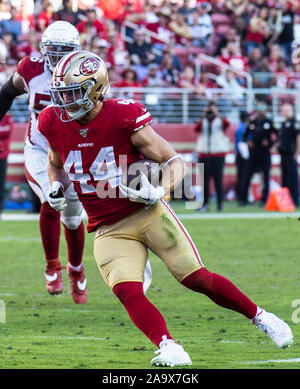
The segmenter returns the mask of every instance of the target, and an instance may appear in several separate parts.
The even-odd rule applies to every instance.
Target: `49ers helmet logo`
[[[98,59],[97,58],[89,57],[91,58],[87,58],[80,66],[80,73],[84,75],[91,75],[97,72],[100,66],[100,63]]]

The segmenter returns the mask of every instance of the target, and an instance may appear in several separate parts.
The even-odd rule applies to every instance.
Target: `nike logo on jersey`
[[[142,108],[142,109],[145,113],[147,110],[147,108]]]
[[[52,276],[45,273],[45,276],[48,282],[54,282],[57,278],[58,277],[57,273],[53,273],[55,274]]]
[[[82,137],[86,138],[87,137],[87,133],[89,129],[88,128],[86,129],[80,129],[79,132]]]
[[[86,277],[83,282],[78,281],[77,283],[78,289],[82,291],[86,288],[87,282]]]

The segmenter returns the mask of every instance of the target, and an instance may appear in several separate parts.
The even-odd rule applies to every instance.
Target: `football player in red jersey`
[[[20,60],[16,71],[2,88],[0,92],[0,120],[10,108],[15,97],[28,92],[30,120],[27,132],[24,150],[25,172],[29,184],[40,199],[41,203],[39,225],[46,261],[46,269],[45,274],[47,291],[51,294],[58,294],[63,292],[63,286],[61,272],[61,264],[59,258],[60,220],[63,224],[68,250],[68,263],[67,268],[70,280],[73,300],[77,303],[85,303],[87,299],[87,290],[82,259],[84,247],[84,226],[81,219],[82,206],[72,185],[66,188],[65,194],[67,206],[60,214],[48,204],[51,188],[47,173],[47,157],[49,148],[46,139],[37,129],[37,122],[40,111],[51,101],[49,89],[54,68],[58,61],[66,54],[80,48],[78,32],[74,26],[64,21],[59,21],[50,25],[43,34],[40,46],[42,57],[28,56]]]
[[[289,326],[276,316],[260,308],[227,279],[206,269],[190,236],[169,205],[163,198],[181,182],[185,173],[185,164],[170,144],[156,133],[151,126],[152,118],[146,107],[134,100],[104,99],[109,83],[106,66],[102,59],[91,52],[79,51],[65,56],[55,68],[50,89],[53,99],[53,107],[46,108],[41,112],[38,125],[40,132],[44,134],[50,146],[48,172],[54,196],[61,192],[52,204],[58,209],[66,204],[62,193],[71,181],[88,216],[88,232],[95,232],[94,253],[101,275],[124,306],[134,324],[159,348],[151,362],[154,366],[165,366],[190,365],[192,360],[182,346],[174,341],[161,314],[146,297],[142,289],[143,276],[148,248],[160,257],[174,277],[184,286],[196,292],[203,293],[217,304],[242,314],[263,331],[280,347],[290,346],[293,337]],[[142,174],[140,189],[134,190],[121,183],[121,160],[125,155],[129,166],[142,156],[163,164],[161,186],[155,187]],[[107,191],[105,197],[98,186]]]

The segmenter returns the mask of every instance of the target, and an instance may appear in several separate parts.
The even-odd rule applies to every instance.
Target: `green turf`
[[[194,369],[265,369],[300,368],[300,363],[259,363],[251,364],[242,362],[299,358],[300,323],[294,323],[292,319],[292,301],[300,298],[299,286],[300,274],[298,246],[300,226],[298,219],[186,220],[184,224],[197,245],[203,261],[208,269],[228,277],[250,297],[262,307],[277,314],[290,324],[294,334],[294,343],[290,349],[284,350],[278,349],[267,336],[261,333],[241,315],[217,306],[206,297],[192,292],[179,285],[156,256],[150,255],[154,278],[147,296],[164,315],[171,334],[180,342],[190,354]],[[0,298],[6,303],[6,323],[0,323],[0,369],[133,369],[148,369],[156,347],[134,327],[123,308],[101,278],[93,256],[92,244],[93,236],[87,234],[84,259],[88,283],[89,297],[86,305],[75,305],[71,298],[66,270],[63,275],[65,290],[61,296],[47,296],[43,274],[44,266],[37,222],[0,222]],[[66,245],[62,234],[61,249],[61,261],[66,264]]]

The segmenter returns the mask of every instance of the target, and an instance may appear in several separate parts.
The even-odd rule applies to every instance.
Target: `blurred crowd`
[[[239,88],[245,87],[246,83],[243,72],[252,73],[254,88],[268,88],[272,86],[278,86],[282,88],[296,88],[300,82],[300,63],[297,59],[298,53],[297,28],[300,24],[300,0],[294,0],[126,0],[0,0],[0,56],[1,68],[0,85],[14,71],[18,61],[26,55],[39,55],[39,43],[42,33],[52,21],[63,20],[71,22],[80,32],[82,47],[98,54],[105,60],[109,69],[111,81],[118,87],[141,86],[183,87],[191,89],[199,96],[204,95],[207,88],[223,88],[230,87],[236,89],[236,100],[239,100]],[[231,67],[225,72],[220,74],[220,68],[204,61],[199,68],[200,54],[206,54]]]

